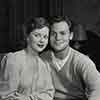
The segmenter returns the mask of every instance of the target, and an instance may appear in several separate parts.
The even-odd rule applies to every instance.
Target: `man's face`
[[[58,52],[63,50],[67,47],[69,46],[69,42],[71,38],[72,40],[72,33],[70,33],[69,27],[67,23],[65,21],[61,21],[61,22],[54,23],[51,27],[50,40],[50,44],[53,49]]]
[[[49,31],[48,27],[43,27],[45,28],[37,29],[33,30],[30,34],[27,39],[28,45],[29,46],[33,49],[31,50],[34,50],[36,52],[40,52],[44,50],[48,43]]]

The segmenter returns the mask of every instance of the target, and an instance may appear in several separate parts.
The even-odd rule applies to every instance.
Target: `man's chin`
[[[60,49],[54,48],[53,47],[54,52],[60,52],[64,50],[65,49],[60,48],[62,49],[58,48]]]
[[[67,48],[65,47],[61,48],[53,48],[53,51],[57,53],[57,52],[61,52],[65,50]]]

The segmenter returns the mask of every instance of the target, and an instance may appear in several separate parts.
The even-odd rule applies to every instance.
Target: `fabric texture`
[[[18,100],[49,100],[53,100],[54,90],[50,74],[50,70],[49,72],[47,63],[45,63],[38,57],[40,56],[34,55],[35,56],[26,53],[25,50],[22,50],[14,53],[10,53],[6,55],[3,59],[1,63],[1,67],[2,77],[0,81],[5,83],[7,84],[3,85],[1,92],[0,90],[0,95],[1,95],[5,98],[12,96],[15,96],[15,98],[19,98]]]
[[[71,51],[70,55],[67,60],[63,67],[59,70],[57,70],[57,64],[53,63],[54,62],[52,56],[51,52],[50,50],[41,54],[42,59],[47,60],[49,63],[51,67],[51,72],[54,85],[55,89],[56,89],[55,92],[55,98],[59,98],[59,100],[69,100],[74,99],[72,100],[76,99],[80,100],[78,99],[86,100],[88,97],[88,100],[99,100],[100,98],[100,94],[99,96],[100,90],[100,75],[98,71],[97,72],[95,64],[91,61],[89,57],[75,50],[70,47],[69,51],[70,50]]]

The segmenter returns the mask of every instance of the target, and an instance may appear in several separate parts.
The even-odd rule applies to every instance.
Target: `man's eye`
[[[60,31],[61,35],[65,35],[67,33],[65,32],[61,32]]]

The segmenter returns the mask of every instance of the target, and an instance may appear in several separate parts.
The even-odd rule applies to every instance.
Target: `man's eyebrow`
[[[67,32],[65,31],[59,31],[62,32]]]

